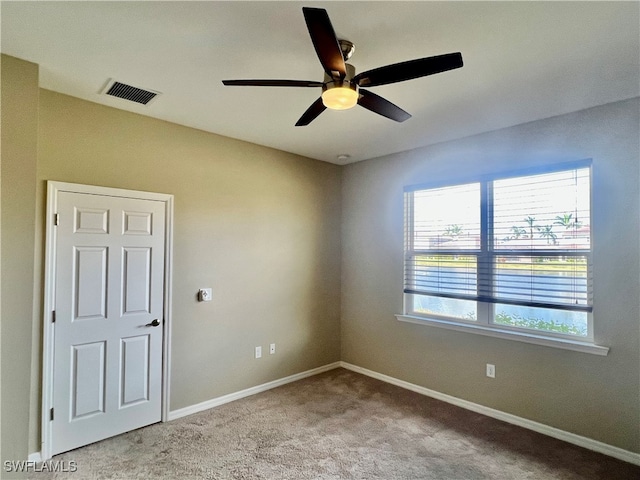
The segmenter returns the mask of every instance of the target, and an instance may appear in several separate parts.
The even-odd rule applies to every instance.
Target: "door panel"
[[[61,191],[57,196],[59,222],[56,228],[56,254],[53,389],[52,455],[159,421],[161,417],[162,360],[164,291],[165,202]],[[152,326],[153,320],[158,320],[159,327]]]
[[[75,264],[73,280],[73,290],[75,309],[74,320],[86,319],[107,318],[107,262],[108,250],[104,247],[74,247],[75,254],[74,258]]]
[[[123,234],[128,235],[151,235],[152,217],[149,212],[123,212]]]
[[[71,420],[76,420],[89,415],[104,413],[105,387],[105,342],[96,342],[91,344],[79,345],[74,345],[72,355],[73,361],[71,370],[72,382],[72,391]]]
[[[134,248],[123,248],[123,315],[150,313],[151,285],[151,248],[145,248],[136,247]]]
[[[148,387],[150,382],[149,375],[150,369],[149,360],[149,335],[141,336],[123,339],[121,351],[122,355],[121,362],[122,368],[121,407],[128,406],[138,402],[148,400]]]
[[[74,233],[108,234],[108,222],[109,214],[108,210],[100,209],[92,209],[79,207],[75,207],[75,218]]]

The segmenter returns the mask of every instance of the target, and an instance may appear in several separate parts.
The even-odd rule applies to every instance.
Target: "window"
[[[476,181],[447,186],[415,186],[405,188],[405,314],[460,324],[475,325],[513,333],[517,332],[584,341],[593,341],[592,318],[592,282],[590,218],[590,162],[578,162],[539,170],[486,177]]]

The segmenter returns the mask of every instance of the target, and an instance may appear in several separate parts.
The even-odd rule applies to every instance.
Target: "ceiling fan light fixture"
[[[338,86],[340,87],[327,88],[322,94],[322,103],[328,108],[336,110],[345,110],[354,107],[357,103],[359,95],[355,88],[350,88],[350,86]]]
[[[411,117],[410,114],[382,97],[360,87],[372,87],[410,80],[451,70],[463,66],[462,56],[460,52],[422,58],[388,65],[356,74],[353,66],[347,62],[355,50],[354,44],[347,40],[337,38],[326,10],[321,8],[302,7],[304,17],[310,37],[319,60],[324,70],[324,81],[262,79],[248,80],[223,80],[223,85],[286,87],[322,87],[321,97],[316,99],[297,121],[295,126],[306,126],[321,114],[325,109],[346,110],[358,105],[374,113],[398,122],[403,122]]]

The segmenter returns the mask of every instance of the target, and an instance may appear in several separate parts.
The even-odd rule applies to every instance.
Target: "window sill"
[[[399,321],[422,325],[426,325],[458,331],[477,334],[538,345],[575,351],[604,356],[608,354],[609,348],[588,342],[554,337],[548,337],[532,333],[528,333],[487,327],[480,325],[474,325],[452,321],[439,319],[397,314],[396,317]]]

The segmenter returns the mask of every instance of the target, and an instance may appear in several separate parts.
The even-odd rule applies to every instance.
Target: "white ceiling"
[[[357,1],[275,2],[15,2],[1,1],[1,52],[40,64],[41,87],[106,105],[337,164],[362,160],[599,105],[640,95],[640,23],[638,2],[361,2]],[[322,81],[323,73],[305,26],[301,6],[325,7],[338,35],[357,44],[351,62],[358,72],[399,61],[461,51],[465,67],[429,77],[370,89],[414,115],[404,123],[397,123],[359,107],[346,111],[326,111],[307,127],[294,127],[296,121],[321,92],[313,88],[224,87],[222,79],[266,78]],[[147,107],[99,94],[109,78],[163,93]],[[352,158],[343,162],[335,157],[348,153]]]

